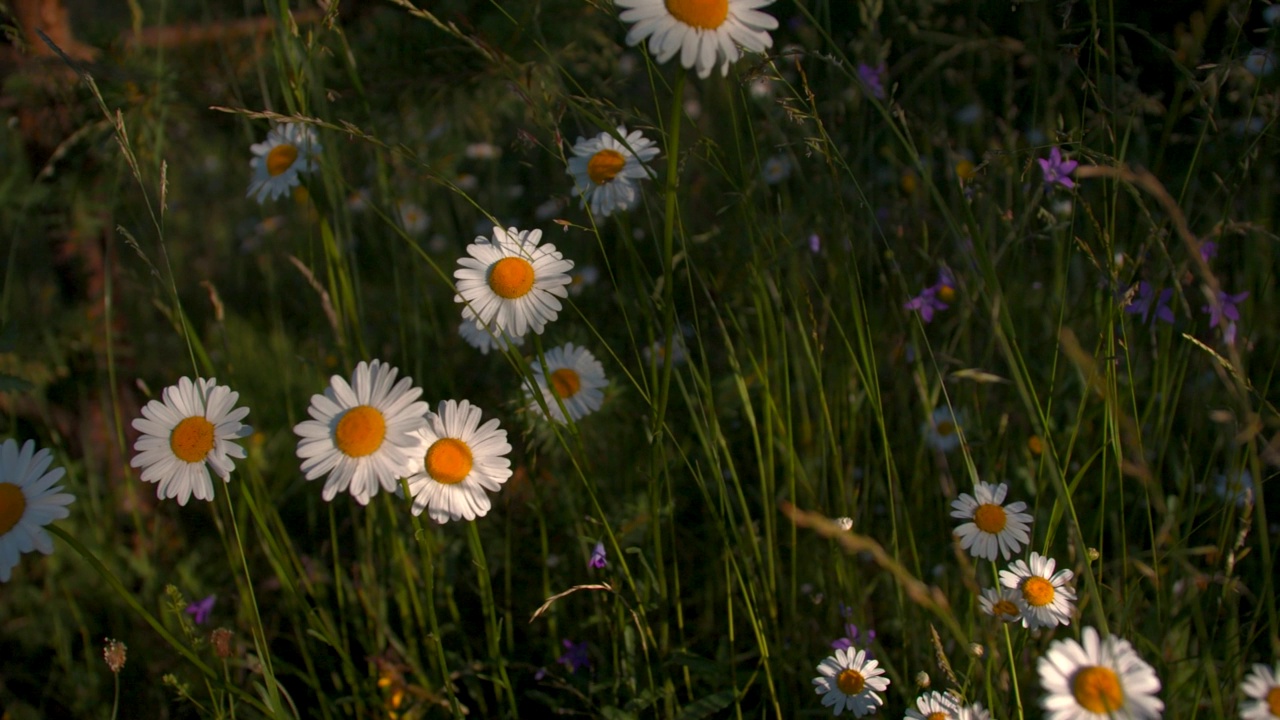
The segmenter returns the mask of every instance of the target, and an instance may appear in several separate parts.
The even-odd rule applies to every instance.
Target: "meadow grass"
[[[5,267],[0,303],[0,433],[51,449],[75,503],[52,525],[53,555],[25,554],[0,590],[0,715],[8,720],[43,717],[818,717],[830,714],[811,683],[836,640],[870,652],[890,682],[879,713],[900,717],[924,690],[947,691],[1003,720],[1044,716],[1037,661],[1087,626],[1128,641],[1159,678],[1165,717],[1235,717],[1250,707],[1240,686],[1252,664],[1280,659],[1276,590],[1280,424],[1273,387],[1279,328],[1265,309],[1276,296],[1277,76],[1253,48],[1273,49],[1278,35],[1264,4],[1239,0],[1155,11],[1102,2],[1016,3],[785,1],[762,8],[780,21],[770,48],[705,77],[623,42],[629,27],[609,0],[396,0],[299,23],[285,0],[234,12],[188,1],[130,3],[131,18],[86,19],[85,39],[111,51],[49,86],[18,73],[5,86],[18,105],[55,108],[68,130],[55,146],[39,145],[11,122],[0,165]],[[362,505],[344,491],[327,503],[299,468],[297,425],[328,381],[376,358],[400,368],[430,405],[467,398],[506,429],[513,471],[482,518],[438,524],[386,490]],[[246,454],[210,502],[160,500],[131,464],[141,408],[183,377],[218,378],[250,409]],[[484,355],[461,339],[454,272],[468,245],[495,226],[539,230],[574,266],[565,305],[542,333]],[[1032,519],[1015,559],[1039,552],[1073,574],[1069,624],[1033,630],[984,614],[979,598],[1011,563],[975,557],[958,543],[952,503],[982,483],[1003,483]],[[634,208],[605,215],[585,209],[566,170],[574,143],[624,126],[657,143]],[[248,196],[250,147],[282,122],[311,129],[323,149],[297,191],[261,203]],[[609,380],[599,410],[562,424],[568,403],[536,392],[535,368],[567,341],[591,351]],[[275,19],[269,35],[153,49],[112,40],[121,27],[233,19],[248,14]],[[103,662],[108,637],[128,646],[122,668]],[[1055,148],[1073,170],[1043,169]]]

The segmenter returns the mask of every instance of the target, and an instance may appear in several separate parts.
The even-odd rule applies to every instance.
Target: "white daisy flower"
[[[577,194],[581,195],[583,207],[589,203],[592,214],[598,217],[607,217],[617,210],[629,210],[637,205],[640,198],[638,181],[649,176],[644,164],[658,155],[659,149],[654,142],[643,137],[640,131],[634,131],[629,134],[624,126],[617,126],[617,134],[621,141],[604,131],[590,140],[580,137],[572,148],[573,156],[569,158],[567,173],[573,177]]]
[[[975,702],[970,705],[962,706],[957,716],[958,720],[992,720],[991,713],[979,702]]]
[[[564,411],[574,422],[599,409],[603,401],[603,388],[608,384],[601,364],[587,349],[568,343],[545,353],[545,367],[540,363],[535,363],[532,370],[540,392],[552,419],[557,422],[565,422]],[[535,400],[532,407],[540,410]],[[565,409],[562,413],[560,403]]]
[[[834,655],[826,658],[817,666],[820,676],[812,680],[816,693],[822,695],[822,705],[832,708],[835,716],[839,716],[845,709],[859,717],[875,713],[884,702],[880,694],[886,690],[890,683],[889,678],[881,677],[885,671],[878,666],[878,661],[867,658],[865,650],[855,650],[851,647],[837,650]]]
[[[312,129],[306,125],[295,123],[280,123],[272,129],[264,142],[250,145],[254,156],[251,160],[252,176],[247,197],[255,197],[260,204],[269,199],[276,199],[300,184],[299,173],[314,171],[318,166],[316,159],[322,149]]]
[[[679,52],[681,65],[686,68],[696,68],[698,77],[706,78],[717,63],[721,64],[721,74],[726,76],[730,65],[741,56],[740,48],[749,52],[762,52],[773,45],[768,31],[778,28],[777,19],[757,9],[771,5],[774,0],[615,0],[617,6],[623,9],[619,19],[632,25],[626,37],[627,44],[633,46],[649,38],[648,49],[659,63],[665,63]]]
[[[771,185],[776,185],[784,181],[790,176],[792,168],[790,160],[788,156],[784,154],[777,154],[766,159],[763,165],[761,175],[766,184]]]
[[[1153,668],[1139,657],[1128,641],[1112,635],[1103,640],[1093,627],[1085,627],[1082,633],[1083,644],[1071,639],[1054,641],[1036,664],[1042,687],[1047,694],[1040,701],[1048,720],[1140,720],[1160,718],[1164,705],[1156,695],[1162,686]]]
[[[440,403],[438,413],[428,413],[428,425],[414,433],[417,443],[407,479],[413,499],[412,513],[418,516],[425,508],[433,520],[442,524],[451,520],[473,520],[486,514],[492,505],[485,491],[497,491],[511,476],[510,461],[506,456],[513,449],[507,442],[507,431],[499,429],[499,420],[492,419],[480,426],[481,410],[466,401],[447,400]]]
[[[980,481],[976,484],[974,496],[963,493],[952,504],[951,517],[970,521],[960,525],[955,531],[960,540],[962,548],[968,550],[974,557],[983,558],[994,562],[998,553],[1007,560],[1022,549],[1025,543],[1029,543],[1029,526],[1032,516],[1023,512],[1027,507],[1025,503],[1018,502],[1002,505],[1008,489],[1004,483],[991,484]]]
[[[459,327],[459,334],[465,341],[486,355],[493,349],[505,352],[512,345],[522,345],[524,341],[524,336],[512,336],[502,333],[495,323],[491,325],[493,332],[472,320],[463,320]]]
[[[409,234],[414,235],[422,234],[430,225],[430,218],[420,206],[408,200],[398,200],[395,207],[401,227]]]
[[[574,265],[550,244],[538,246],[542,236],[541,230],[521,231],[514,227],[506,229],[493,227],[493,241],[480,237],[467,247],[468,257],[459,258],[460,268],[454,271],[457,290],[455,302],[464,303],[463,320],[476,320],[491,327],[494,322],[512,336],[524,336],[530,329],[541,335],[546,324],[556,318],[561,307],[559,299],[567,297],[568,273]]]
[[[214,494],[210,468],[226,483],[234,466],[231,458],[242,459],[246,457],[245,449],[233,441],[252,435],[252,428],[239,422],[249,414],[249,408],[236,408],[238,393],[216,383],[216,379],[190,379],[182,376],[177,385],[164,388],[161,400],[151,400],[142,410],[143,417],[133,420],[132,427],[142,433],[134,445],[135,454],[130,466],[142,469],[141,480],[158,484],[157,497],[161,499],[174,498],[184,507],[192,495],[199,500],[212,501]]]
[[[7,439],[0,447],[0,582],[8,582],[12,570],[18,563],[21,554],[37,550],[46,556],[53,552],[53,540],[43,527],[54,520],[66,518],[69,514],[67,507],[76,498],[55,485],[65,474],[64,468],[49,469],[53,457],[48,448],[35,452],[35,441],[27,440],[20,449],[15,439]]]
[[[960,429],[962,419],[947,406],[943,405],[935,409],[922,429],[927,444],[935,450],[948,453],[959,447],[961,442]]]
[[[1280,720],[1280,668],[1270,667],[1263,664],[1255,664],[1240,686],[1240,691],[1249,699],[1241,704],[1239,713],[1242,720]],[[4,564],[0,559],[0,569]]]
[[[979,599],[983,612],[1004,622],[1015,622],[1021,620],[1021,609],[1018,601],[1019,593],[1017,589],[1002,587],[996,588],[984,588]]]
[[[1021,620],[1024,627],[1029,629],[1053,627],[1060,624],[1069,625],[1074,608],[1075,592],[1069,584],[1074,574],[1066,568],[1054,573],[1056,562],[1033,551],[1029,563],[1020,559],[1011,564],[1010,569],[1000,571],[999,576],[1003,586],[1017,590],[1015,598],[1021,612]]]
[[[301,469],[308,481],[328,474],[322,497],[330,502],[337,494],[348,490],[361,505],[365,505],[382,489],[395,491],[400,477],[406,477],[418,442],[414,432],[426,425],[427,402],[417,401],[423,389],[412,386],[412,378],[405,377],[395,384],[397,369],[377,359],[369,363],[359,362],[349,383],[335,374],[324,394],[312,395],[308,412],[312,419],[295,425],[294,432],[300,437],[296,455],[302,459]]]
[[[918,697],[916,701],[916,708],[908,708],[905,715],[906,720],[958,720],[960,709],[959,703],[950,695],[936,691],[929,691]]]

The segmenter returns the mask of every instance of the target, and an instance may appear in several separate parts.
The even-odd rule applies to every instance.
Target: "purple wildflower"
[[[883,82],[883,78],[887,70],[886,64],[882,62],[874,66],[863,63],[859,63],[856,70],[858,79],[871,95],[876,99],[883,100],[886,96]]]
[[[604,569],[607,565],[607,556],[605,548],[602,542],[597,542],[593,550],[589,562],[589,567],[597,569]]]
[[[937,297],[940,288],[936,285],[924,289],[921,293],[904,304],[904,309],[917,311],[924,323],[931,323],[935,312],[948,309],[949,305]]]
[[[562,640],[562,645],[567,650],[557,659],[557,663],[565,665],[571,673],[576,673],[577,670],[589,667],[590,663],[586,641],[579,643],[575,643],[566,638]]]
[[[814,233],[809,236],[808,241],[810,251],[814,254],[817,254],[821,248],[821,239],[819,235]]]
[[[836,650],[847,649],[853,646],[858,639],[860,633],[856,625],[849,623],[844,626],[845,636],[837,639],[830,643],[830,647]],[[865,644],[869,644],[874,641],[876,634],[875,629],[867,630],[864,640]],[[868,656],[872,655],[868,649]]]
[[[1058,147],[1053,147],[1048,159],[1041,158],[1037,160],[1043,172],[1044,182],[1048,185],[1056,184],[1069,189],[1074,187],[1076,183],[1068,176],[1078,167],[1078,162],[1073,160],[1064,160]]]
[[[1164,289],[1157,294],[1154,286],[1145,281],[1139,281],[1136,298],[1124,309],[1127,314],[1141,314],[1144,324],[1158,319],[1170,324],[1174,323],[1174,313],[1169,305],[1172,295],[1172,289]]]
[[[1218,253],[1218,247],[1216,242],[1212,241],[1206,241],[1200,244],[1199,252],[1202,258],[1206,263],[1210,261],[1216,257]]]
[[[185,608],[185,612],[193,616],[196,625],[201,625],[205,623],[212,611],[216,599],[216,595],[210,595],[202,600],[190,604]]]
[[[1248,291],[1233,295],[1219,289],[1216,301],[1202,307],[1202,310],[1210,314],[1210,327],[1216,327],[1221,324],[1224,317],[1231,321],[1239,321],[1238,304],[1249,296]]]

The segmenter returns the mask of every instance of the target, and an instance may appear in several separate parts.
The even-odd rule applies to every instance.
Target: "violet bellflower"
[[[1240,319],[1238,304],[1247,298],[1250,293],[1246,291],[1233,295],[1219,289],[1215,300],[1202,307],[1202,311],[1207,312],[1210,316],[1210,328],[1223,326],[1223,339],[1229,345],[1234,344],[1237,329],[1236,324]]]
[[[919,295],[910,299],[903,307],[907,310],[913,310],[919,313],[922,321],[927,324],[931,322],[935,312],[948,309],[949,305],[938,297],[939,285],[924,288]]]
[[[607,565],[607,554],[604,546],[602,542],[597,542],[590,557],[589,566],[595,569],[604,569]]]
[[[1174,320],[1174,314],[1170,306],[1170,302],[1173,291],[1167,288],[1157,293],[1153,285],[1145,281],[1139,281],[1137,294],[1131,303],[1123,309],[1129,314],[1141,314],[1144,325],[1157,319],[1172,324]]]
[[[196,625],[203,625],[207,620],[212,611],[217,596],[211,594],[202,600],[189,604],[185,609],[186,613],[192,615]]]
[[[590,666],[587,643],[585,641],[581,643],[575,643],[566,638],[562,640],[562,646],[566,648],[565,652],[557,659],[557,663],[565,665],[571,673],[576,673],[577,670],[586,668]]]
[[[1079,166],[1077,161],[1064,159],[1058,147],[1053,147],[1050,152],[1050,158],[1036,159],[1042,170],[1045,185],[1058,185],[1070,189],[1076,185],[1069,175]]]
[[[867,91],[875,98],[879,100],[884,100],[886,96],[883,82],[883,78],[887,71],[885,63],[881,62],[874,66],[859,62],[856,69],[858,79]]]

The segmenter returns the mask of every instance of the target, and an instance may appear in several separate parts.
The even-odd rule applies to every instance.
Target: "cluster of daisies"
[[[1068,639],[1054,641],[1036,666],[1044,693],[1041,704],[1053,720],[1090,720],[1109,717],[1141,719],[1160,717],[1164,705],[1156,695],[1162,686],[1153,668],[1138,655],[1128,641],[1114,636],[1102,637],[1093,627],[1085,627],[1079,641]],[[985,612],[1006,622],[1018,621],[1029,630],[1070,624],[1074,609],[1073,572],[1056,568],[1056,561],[1032,551],[1028,560],[1016,559],[998,575],[1001,587],[984,589],[980,602]],[[1007,561],[1030,541],[1030,517],[1023,502],[1006,502],[1008,486],[977,481],[973,494],[963,493],[952,503],[952,518],[963,521],[954,531],[960,546],[974,556],[994,563],[999,556]],[[812,681],[824,704],[838,715],[847,709],[859,717],[876,711],[883,703],[882,694],[890,683],[875,661],[852,647],[838,651],[818,665],[820,676]],[[907,711],[906,718],[990,720],[992,714],[979,703],[966,704],[954,695],[931,691],[917,698],[916,707]]]

